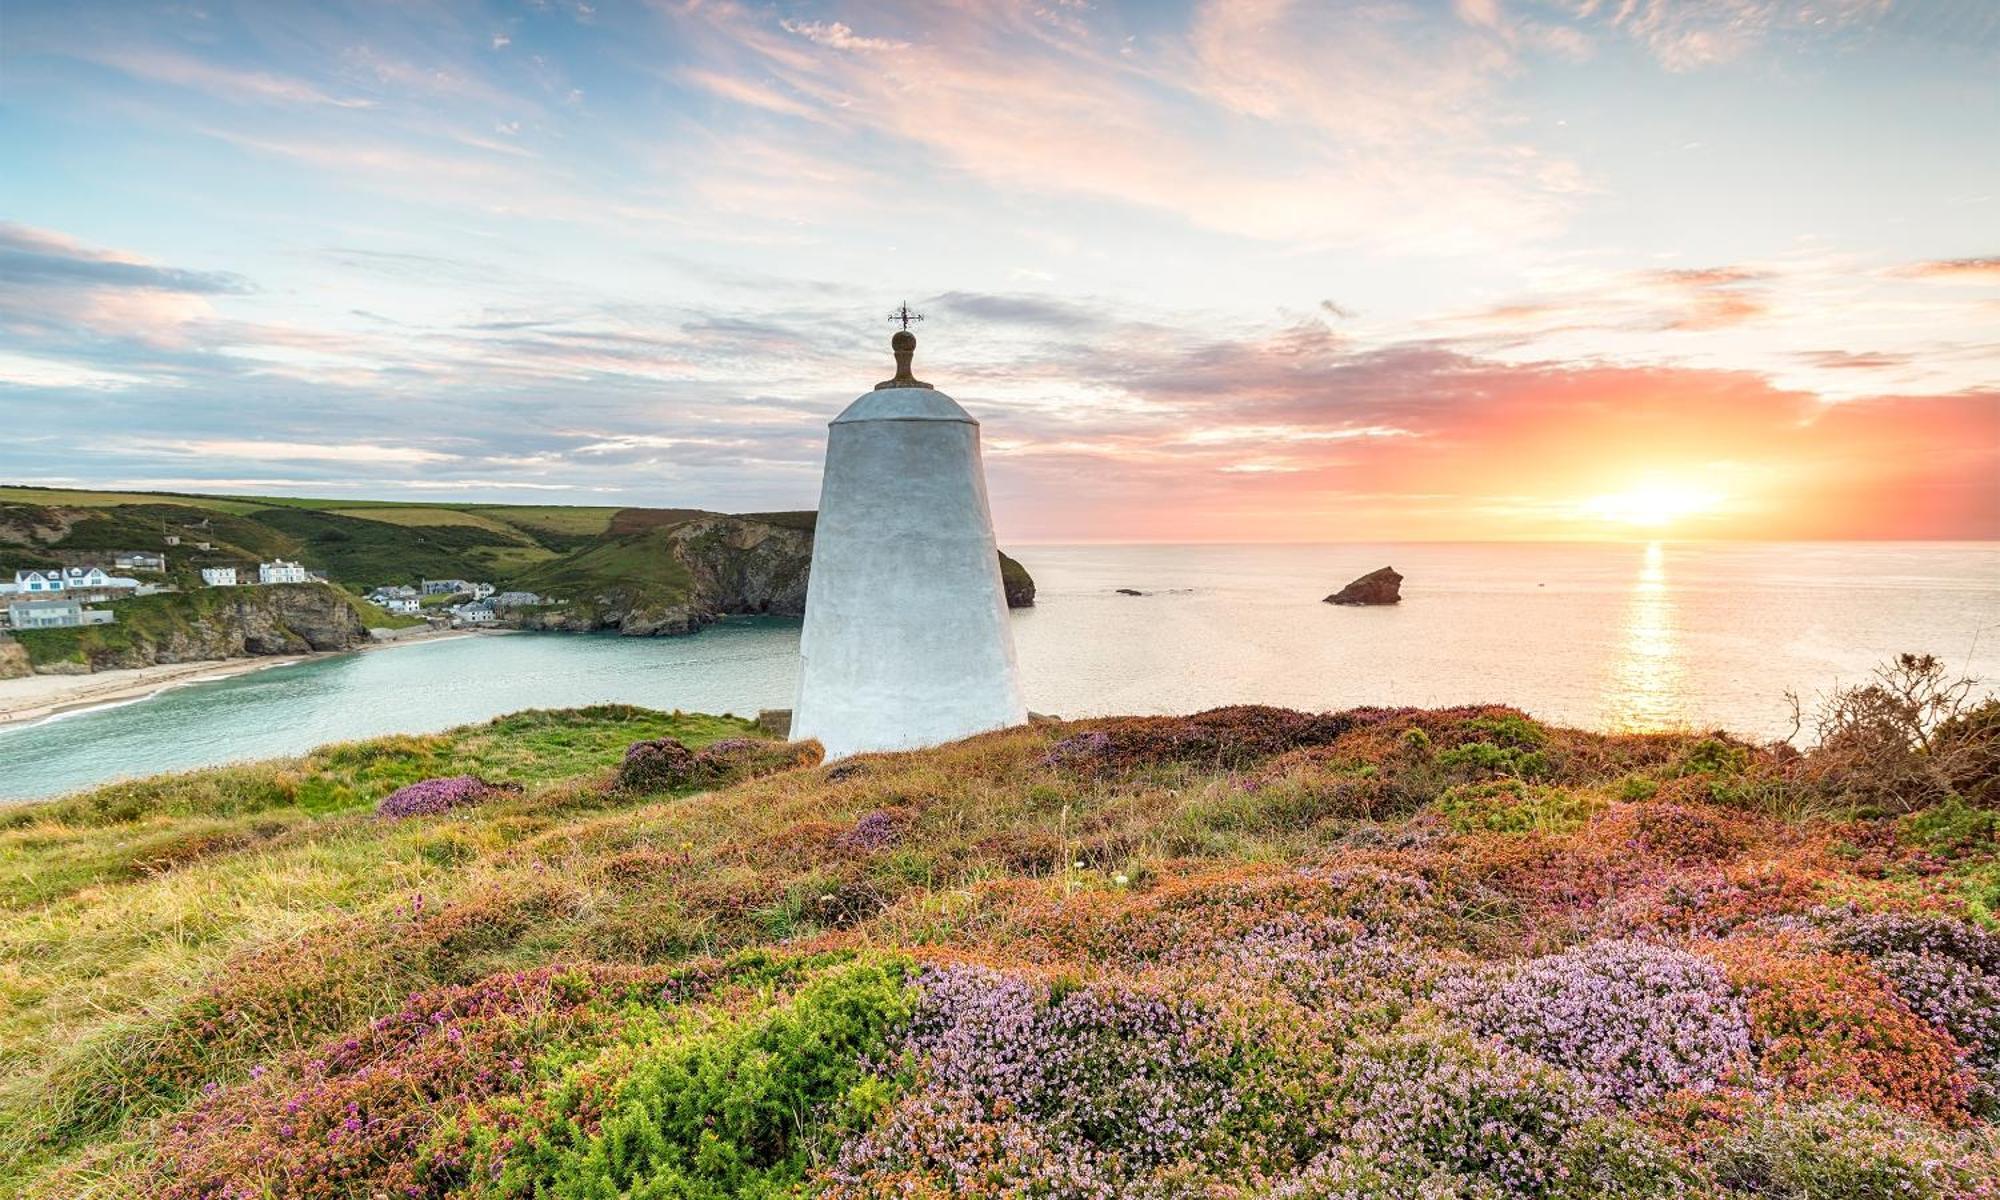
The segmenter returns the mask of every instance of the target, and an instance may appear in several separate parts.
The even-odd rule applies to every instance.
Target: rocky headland
[[[813,544],[813,512],[741,515],[702,514],[670,524],[638,530],[537,568],[521,585],[550,597],[553,603],[503,612],[501,622],[515,628],[549,631],[615,631],[628,636],[674,636],[690,634],[726,616],[763,615],[800,616],[804,613]],[[1029,607],[1034,603],[1035,583],[1024,567],[1003,553],[999,559],[1009,608]]]
[[[0,648],[0,679],[29,674],[60,675],[250,657],[277,656],[355,649],[371,641],[361,610],[350,595],[328,584],[306,583],[162,593],[107,605],[117,614],[117,623],[84,627],[17,631]]]

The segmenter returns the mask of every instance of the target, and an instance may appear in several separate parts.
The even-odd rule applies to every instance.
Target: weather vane
[[[912,312],[907,303],[903,303],[899,309],[889,314],[888,321],[899,323],[906,331],[912,323],[925,320],[924,315]]]

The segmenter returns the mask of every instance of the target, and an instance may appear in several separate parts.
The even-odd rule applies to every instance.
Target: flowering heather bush
[[[1852,955],[1816,953],[1794,942],[1738,936],[1713,945],[1709,951],[1745,993],[1761,1072],[1773,1080],[1811,1095],[1872,1100],[1949,1123],[1959,1121],[1976,1080],[1960,1063],[1961,1050],[1948,1034],[1915,1014],[1866,960]]]
[[[2000,1113],[2000,980],[1954,958],[1930,952],[1895,951],[1875,957],[1874,964],[1916,1014],[1948,1034],[1966,1055],[1966,1062],[1979,1081],[1967,1105],[1988,1118]]]
[[[824,755],[817,741],[777,742],[746,738],[723,739],[694,752],[672,736],[633,743],[626,751],[613,787],[626,792],[666,791],[692,787],[714,787],[797,766],[814,765]]]
[[[1476,1044],[1461,1034],[1411,1031],[1363,1039],[1346,1054],[1338,1096],[1347,1123],[1336,1144],[1296,1179],[1273,1193],[1284,1200],[1327,1200],[1340,1196],[1659,1197],[1688,1195],[1689,1174],[1635,1128],[1600,1116],[1590,1095],[1561,1074],[1515,1052]]]
[[[1842,1197],[1923,1200],[1965,1200],[2000,1195],[2000,1145],[1989,1134],[1952,1136],[1922,1122],[1876,1105],[1850,1102],[1824,1102],[1800,1106],[1749,1105],[1737,1126],[1707,1146],[1707,1161],[1719,1182],[1744,1194],[1788,1200],[1819,1200],[1824,1197]]]
[[[401,1010],[375,1020],[359,1033],[323,1046],[281,1072],[265,1073],[238,1087],[210,1090],[207,1098],[167,1124],[158,1139],[147,1194],[165,1200],[334,1197],[355,1194],[434,1196],[460,1176],[453,1155],[424,1154],[424,1146],[445,1115],[464,1105],[514,1091],[529,1080],[529,1063],[550,1046],[583,1044],[617,1026],[619,1000],[675,994],[679,979],[673,971],[602,968],[586,972],[553,968],[493,977],[469,987],[439,989],[411,997]]]
[[[895,816],[885,810],[875,810],[861,816],[852,828],[837,836],[835,842],[842,848],[866,851],[882,849],[895,844],[899,840],[901,823]]]
[[[1299,747],[1328,744],[1353,727],[1353,720],[1344,714],[1308,714],[1286,709],[1247,705],[1214,709],[1186,717],[1130,718],[1114,721],[1060,742],[1043,761],[1048,765],[1118,770],[1167,763],[1185,763],[1224,768],[1243,767]]]
[[[1601,941],[1524,963],[1493,966],[1450,980],[1439,988],[1438,1000],[1479,1034],[1498,1038],[1545,1061],[1573,1070],[1595,1096],[1622,1106],[1642,1107],[1676,1090],[1706,1090],[1748,1066],[1750,1043],[1748,1014],[1720,969],[1706,960],[1666,946],[1642,941]]]
[[[387,820],[440,814],[454,809],[477,805],[506,790],[472,775],[458,775],[448,777],[429,779],[400,788],[386,797],[377,805],[376,815]]]
[[[1872,956],[1895,952],[1933,954],[1952,958],[1988,976],[2000,976],[2000,934],[1944,914],[1889,912],[1860,913],[1854,909],[1819,909],[1811,915],[1813,923],[1825,928],[1833,944],[1841,949]]]
[[[683,743],[672,736],[637,741],[627,748],[619,768],[616,785],[620,790],[633,791],[668,790],[686,786],[693,781],[696,754]]]
[[[1964,1052],[1980,1084],[1969,1102],[1980,1113],[2000,1112],[2000,935],[1946,915],[1827,909],[1812,915],[1834,947],[1867,956],[1906,1003],[1920,1016],[1948,1034]]]
[[[1040,760],[1041,765],[1048,767],[1069,766],[1090,767],[1108,760],[1114,747],[1110,734],[1101,731],[1089,730],[1061,740],[1054,744]]]
[[[1285,1046],[1281,1055],[1271,1037],[1298,1031],[1298,1021],[1268,1021],[1247,1010],[1231,1012],[1169,987],[1106,982],[1057,994],[1046,984],[972,965],[928,971],[919,982],[921,998],[900,1048],[915,1070],[913,1089],[877,1126],[846,1148],[826,1178],[828,1197],[933,1196],[1171,1197],[1204,1193],[1268,1160],[1291,1167],[1329,1131],[1314,1117],[1333,1080],[1317,1071],[1326,1047]]]

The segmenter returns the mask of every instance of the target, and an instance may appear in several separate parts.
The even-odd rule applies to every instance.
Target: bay
[[[1937,652],[1956,668],[1991,680],[2000,673],[2000,543],[1687,543],[1148,546],[1025,546],[1015,552],[1038,579],[1038,606],[1014,613],[1015,638],[1030,708],[1064,716],[1183,712],[1237,702],[1322,710],[1364,705],[1514,704],[1547,721],[1604,729],[1722,728],[1761,739],[1789,732],[1788,688],[1807,695],[1862,679],[1874,665],[1901,651]],[[50,796],[123,777],[298,753],[324,743],[397,732],[426,732],[518,710],[615,702],[747,715],[792,704],[798,622],[743,617],[676,640],[552,634],[454,639],[331,657],[173,689],[147,700],[0,729],[0,800]],[[1385,608],[1339,608],[1320,601],[1350,579],[1383,564],[1405,573],[1404,603]]]

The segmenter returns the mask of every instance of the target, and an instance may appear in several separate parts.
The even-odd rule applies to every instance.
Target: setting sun
[[[1624,491],[1595,496],[1585,503],[1584,512],[1592,519],[1610,523],[1650,528],[1660,528],[1691,517],[1715,513],[1723,499],[1720,493],[1681,481],[1650,477]]]

